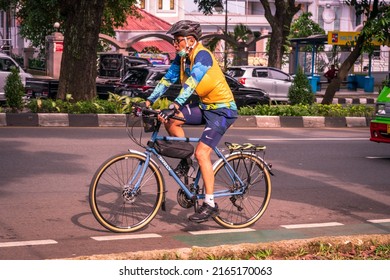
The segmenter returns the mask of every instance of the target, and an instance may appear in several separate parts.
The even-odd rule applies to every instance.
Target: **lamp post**
[[[222,0],[218,2],[214,7],[217,12],[223,12],[221,11],[225,10],[225,29],[224,27],[225,36],[226,38],[227,37],[228,27],[228,19],[227,15],[228,7],[228,0],[225,0],[225,9],[222,4]],[[227,41],[225,37],[224,43],[224,68],[226,71],[227,67]]]

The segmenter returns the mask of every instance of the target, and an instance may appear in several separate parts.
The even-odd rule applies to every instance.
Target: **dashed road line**
[[[281,225],[281,227],[288,229],[308,228],[325,227],[337,226],[341,226],[345,224],[334,222],[329,222],[327,223],[320,223],[302,224],[285,225]]]
[[[320,138],[250,138],[247,140],[254,141],[365,141],[368,139],[367,137],[363,138],[355,138],[339,137],[335,138],[335,137],[325,137]]]
[[[246,232],[257,231],[254,229],[248,228],[245,228],[241,229],[230,229],[212,230],[194,231],[189,231],[188,233],[192,235],[199,235],[214,234],[229,233]]]
[[[390,219],[378,219],[374,220],[366,220],[371,223],[377,223],[375,224],[380,223],[389,223],[390,221]]]
[[[119,235],[101,236],[89,237],[96,241],[105,241],[124,240],[137,239],[158,238],[162,238],[163,236],[159,234],[152,233],[148,234],[133,234]],[[11,247],[33,246],[44,245],[49,245],[58,244],[58,242],[51,239],[45,240],[18,241],[14,242],[0,242],[0,248]],[[253,232],[257,229],[247,228],[243,229],[226,229],[212,230],[190,231],[187,232],[191,235],[197,235],[218,234],[248,232]],[[344,224],[336,222],[329,222],[327,223],[319,223],[301,224],[281,225],[279,226],[288,229],[314,228],[340,226],[343,226]],[[390,223],[390,218],[388,219],[377,219],[367,220],[368,223],[379,224],[386,223]]]
[[[54,240],[50,240],[38,240],[26,241],[8,242],[4,242],[0,243],[0,247],[18,247],[27,246],[46,245],[57,244],[58,242]]]
[[[161,238],[162,236],[158,234],[137,234],[133,235],[120,235],[108,236],[104,236],[90,237],[94,240],[99,241],[108,241],[117,240],[136,239],[157,238]]]

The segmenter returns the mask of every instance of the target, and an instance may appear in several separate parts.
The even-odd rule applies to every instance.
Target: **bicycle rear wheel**
[[[89,201],[92,213],[100,224],[111,231],[116,232],[127,233],[136,231],[147,225],[155,216],[162,203],[164,194],[164,183],[162,175],[157,166],[151,160],[143,178],[141,178],[141,170],[145,163],[145,158],[144,154],[130,153],[117,155],[109,159],[101,165],[95,174],[91,182],[89,193]],[[140,188],[136,191],[134,190],[135,184],[140,181]]]
[[[264,213],[269,203],[271,195],[271,184],[270,175],[264,164],[260,158],[254,155],[242,153],[238,153],[227,156],[227,161],[239,176],[245,185],[242,194],[229,196],[224,196],[216,199],[220,213],[214,219],[218,224],[226,228],[234,229],[245,228],[255,223]],[[242,188],[237,180],[232,180],[232,175],[224,161],[221,161],[215,168],[214,172],[215,176],[215,180],[214,193],[230,193],[240,191]]]

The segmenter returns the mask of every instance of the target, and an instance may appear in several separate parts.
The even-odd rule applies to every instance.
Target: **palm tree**
[[[254,40],[254,34],[248,26],[241,24],[239,24],[234,27],[234,32],[229,32],[223,31],[222,36],[216,36],[205,42],[205,44],[210,50],[214,52],[220,45],[220,41],[225,41],[226,45],[222,47],[223,51],[228,51],[228,53],[234,53],[233,64],[244,64],[241,62],[247,60],[247,56],[242,56],[242,53],[245,52],[244,49],[246,47]],[[223,40],[223,38],[227,38],[227,40]]]

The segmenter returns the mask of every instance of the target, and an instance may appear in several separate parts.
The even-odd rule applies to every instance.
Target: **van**
[[[0,53],[0,102],[2,102],[6,101],[6,99],[4,89],[6,81],[6,79],[11,72],[11,67],[15,67],[19,68],[19,72],[23,85],[25,86],[27,76],[28,77],[32,77],[32,75],[28,73],[25,72],[18,64],[14,59],[7,55],[3,53]]]
[[[390,143],[390,81],[383,89],[379,95],[377,99],[375,115],[375,119],[370,122],[370,135],[371,133],[370,141],[381,143]]]

